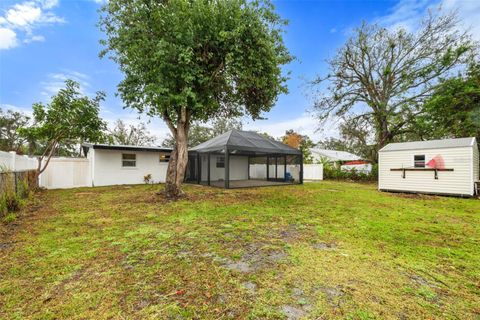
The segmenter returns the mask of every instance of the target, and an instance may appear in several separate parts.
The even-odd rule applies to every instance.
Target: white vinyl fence
[[[15,172],[18,171],[33,170],[37,169],[37,165],[38,163],[36,158],[23,155],[17,155],[14,151],[6,152],[0,151],[0,171],[11,171]]]
[[[86,187],[92,186],[91,178],[90,163],[89,159],[83,158],[73,158],[60,157],[56,158],[52,158],[44,172],[40,176],[40,180],[39,182],[40,186],[49,189],[67,188]]]
[[[323,180],[323,164],[305,164],[303,165],[304,173],[304,180]]]

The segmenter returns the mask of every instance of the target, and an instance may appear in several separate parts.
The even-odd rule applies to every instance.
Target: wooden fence
[[[25,171],[9,172],[0,172],[0,194],[3,194],[7,192],[11,192],[20,193],[32,190],[38,187],[38,180],[36,174],[36,170],[23,170]]]

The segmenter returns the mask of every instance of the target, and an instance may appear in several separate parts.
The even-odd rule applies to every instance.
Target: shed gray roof
[[[392,151],[412,150],[429,149],[453,148],[460,147],[472,147],[475,143],[475,137],[469,137],[467,138],[445,139],[439,140],[419,141],[399,143],[391,143],[379,150],[379,152]]]
[[[226,147],[230,150],[235,150],[249,152],[269,154],[294,154],[296,155],[301,154],[301,151],[252,131],[242,131],[234,129],[211,139],[192,148],[188,151],[205,152],[222,152]]]

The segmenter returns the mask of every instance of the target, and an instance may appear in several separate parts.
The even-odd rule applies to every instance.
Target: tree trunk
[[[178,124],[174,135],[175,141],[175,145],[170,156],[166,177],[165,194],[168,198],[175,199],[180,197],[184,194],[181,189],[181,185],[184,179],[186,169],[188,160],[188,150],[187,137],[188,135],[187,124]]]

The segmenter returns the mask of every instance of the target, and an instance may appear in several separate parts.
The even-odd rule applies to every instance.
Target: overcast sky
[[[102,106],[102,117],[111,123],[120,117],[129,123],[148,122],[148,129],[158,137],[160,143],[169,131],[159,119],[150,119],[139,115],[132,110],[124,109],[121,99],[115,96],[117,83],[123,78],[116,65],[108,59],[99,59],[98,55],[101,48],[99,41],[103,36],[96,26],[101,0],[32,0],[22,1],[0,0],[0,106],[4,109],[13,109],[30,112],[33,102],[46,101],[62,86],[65,79],[70,78],[79,81],[85,93],[90,95],[100,90],[107,92],[107,99]],[[448,0],[438,1],[359,1],[274,1],[278,13],[289,21],[284,39],[288,48],[297,59],[285,68],[292,73],[288,84],[289,94],[280,96],[273,110],[263,116],[268,120],[253,121],[245,119],[244,128],[266,132],[279,138],[288,128],[313,137],[314,141],[337,134],[335,122],[321,126],[311,113],[313,97],[309,92],[308,81],[327,72],[327,61],[346,40],[354,27],[358,26],[362,21],[377,22],[388,27],[402,26],[413,30],[429,8],[435,8],[441,5],[444,10],[458,9],[465,27],[471,28],[475,38],[480,40],[480,1],[475,0],[469,1]]]

